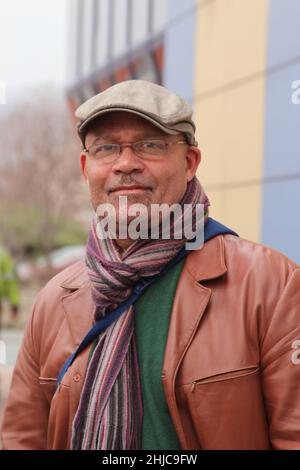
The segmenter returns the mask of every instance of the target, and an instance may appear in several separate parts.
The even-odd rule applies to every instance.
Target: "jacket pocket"
[[[50,404],[54,395],[56,391],[56,378],[40,377],[39,378],[39,383],[42,391]]]
[[[195,434],[195,438],[201,448],[209,450],[260,450],[270,448],[268,426],[263,399],[259,364],[253,364],[248,366],[229,370],[219,369],[212,375],[205,377],[197,378],[184,386],[178,391],[178,400],[188,416],[187,422]]]
[[[220,373],[210,376],[195,380],[191,382],[191,392],[194,392],[196,386],[203,384],[218,382],[240,378],[242,377],[259,373],[260,369],[258,365],[252,365],[246,367]]]

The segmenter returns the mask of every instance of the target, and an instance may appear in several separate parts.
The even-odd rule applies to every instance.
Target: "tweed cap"
[[[192,118],[193,111],[189,104],[184,100],[173,92],[164,87],[148,81],[140,80],[127,80],[119,83],[92,97],[82,104],[76,111],[75,116],[79,119],[77,131],[84,145],[86,134],[92,122],[97,118],[110,112],[117,111],[129,112],[140,116],[147,120],[168,134],[174,135],[180,133],[184,133],[188,144],[197,146],[195,139],[195,132],[196,128]]]

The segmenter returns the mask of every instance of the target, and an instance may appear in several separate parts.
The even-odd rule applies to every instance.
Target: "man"
[[[3,301],[6,300],[9,302],[12,316],[15,320],[19,310],[20,298],[19,291],[15,274],[13,261],[7,250],[0,246],[0,315],[1,317],[2,305]]]
[[[70,267],[51,280],[39,295],[30,318],[15,369],[3,424],[2,437],[5,449],[300,449],[300,397],[298,390],[300,371],[300,268],[282,254],[224,231],[209,239],[207,235],[212,219],[208,218],[208,200],[195,175],[201,158],[195,139],[195,129],[189,105],[169,90],[146,81],[128,81],[114,86],[86,102],[77,110],[78,130],[84,148],[80,156],[81,170],[89,188],[92,205],[96,213],[88,239],[86,260]],[[136,203],[145,209],[150,223],[152,206],[164,203],[169,206],[178,203],[185,213],[187,207],[203,206],[206,240],[202,249],[184,250],[187,236],[177,237],[173,218],[171,238],[161,237],[164,215],[160,219],[159,238],[120,236],[120,227],[135,220],[131,211]],[[116,238],[103,237],[103,203],[114,209],[116,214]],[[97,330],[64,366],[93,325]],[[144,291],[141,284],[161,272],[165,273]],[[121,196],[126,197],[127,207],[120,206]]]

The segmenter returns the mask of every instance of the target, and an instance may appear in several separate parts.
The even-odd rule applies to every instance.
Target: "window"
[[[98,18],[97,43],[97,47],[96,62],[93,66],[102,66],[106,64],[108,59],[109,53],[109,46],[111,46],[109,38],[109,31],[111,27],[111,24],[109,24],[110,11],[111,7],[111,2],[114,0],[98,0],[97,16]]]
[[[148,0],[132,0],[132,13],[131,11],[132,16],[131,23],[132,27],[131,36],[131,45],[135,46],[145,41],[149,36],[149,5]]]
[[[113,57],[117,57],[127,51],[128,47],[128,40],[127,29],[129,25],[128,22],[128,0],[114,0],[114,15],[113,38],[113,49],[112,51]]]
[[[155,33],[159,32],[164,29],[167,19],[167,0],[151,0],[152,4],[153,11],[152,14],[153,21],[152,26],[152,32]]]
[[[78,54],[80,53],[79,46],[79,7],[78,0],[70,0],[68,7],[69,7],[69,12],[70,18],[68,30],[69,53],[68,56],[68,78],[71,83],[75,82],[78,78],[79,72],[79,60]]]
[[[91,72],[91,57],[92,45],[93,23],[93,10],[94,4],[93,0],[84,0],[84,5],[82,23],[82,31],[81,35],[82,39],[82,45],[81,49],[82,59],[81,61],[82,65],[82,72],[83,76]]]

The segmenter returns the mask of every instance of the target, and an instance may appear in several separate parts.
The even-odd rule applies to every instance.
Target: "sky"
[[[54,85],[65,85],[67,73],[67,43],[68,33],[67,6],[68,0],[0,0],[0,82],[5,83],[6,104],[18,94],[25,92],[26,88],[36,86],[37,84],[50,83]]]

